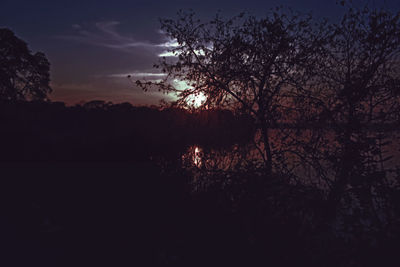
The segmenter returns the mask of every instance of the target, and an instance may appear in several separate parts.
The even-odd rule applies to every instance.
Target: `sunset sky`
[[[174,17],[179,9],[192,9],[202,18],[209,18],[214,16],[219,9],[224,16],[232,16],[244,11],[257,15],[264,15],[269,8],[281,5],[303,11],[311,11],[317,17],[329,17],[334,19],[340,15],[342,8],[336,4],[336,0],[325,1],[317,0],[280,0],[259,1],[255,0],[226,0],[222,1],[212,0],[190,0],[150,1],[126,0],[106,1],[84,0],[79,1],[31,0],[1,0],[0,27],[10,28],[20,38],[27,42],[32,52],[41,51],[46,54],[51,64],[52,93],[51,99],[71,104],[97,99],[118,102],[130,102],[137,105],[150,104],[157,104],[160,99],[170,97],[158,92],[143,92],[125,77],[132,74],[133,79],[145,77],[155,78],[160,77],[152,67],[159,60],[159,56],[167,50],[171,43],[159,30],[160,26],[158,18]],[[399,0],[388,0],[384,1],[367,1],[374,6],[384,6],[390,10],[398,10],[400,6]],[[366,1],[352,1],[356,3],[366,3]]]

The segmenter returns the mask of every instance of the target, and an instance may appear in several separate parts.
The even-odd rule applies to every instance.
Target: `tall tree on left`
[[[47,96],[52,90],[49,85],[50,80],[50,76],[49,72],[50,68],[50,64],[46,57],[43,53],[39,52],[32,54],[25,42],[17,37],[15,35],[11,30],[4,28],[0,28],[0,100],[5,101],[38,100],[48,100]]]

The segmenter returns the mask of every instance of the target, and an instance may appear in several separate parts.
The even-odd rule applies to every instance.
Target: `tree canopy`
[[[222,18],[219,14],[212,20],[204,22],[197,18],[193,12],[179,12],[177,19],[161,19],[161,28],[169,37],[177,42],[177,46],[170,51],[175,57],[167,57],[155,66],[167,74],[164,80],[156,82],[137,81],[138,85],[146,89],[150,86],[157,86],[163,90],[177,92],[179,105],[186,105],[189,97],[204,95],[206,99],[202,107],[227,107],[240,110],[252,115],[256,119],[260,133],[261,149],[267,168],[271,169],[278,152],[272,146],[270,130],[286,124],[297,124],[300,128],[307,124],[341,124],[349,122],[344,118],[349,111],[353,113],[350,124],[357,128],[354,118],[370,123],[388,121],[376,118],[380,117],[378,109],[384,109],[386,116],[394,118],[399,109],[397,100],[399,83],[398,57],[399,53],[399,15],[382,10],[368,9],[356,9],[347,5],[342,20],[336,23],[325,20],[317,20],[308,15],[303,15],[292,11],[279,8],[271,10],[265,17],[256,17],[244,13],[232,18]],[[174,86],[178,80],[187,83],[185,90]],[[359,119],[361,109],[364,117]]]
[[[51,65],[43,53],[39,52],[32,54],[25,42],[17,37],[15,35],[11,30],[4,28],[0,29],[0,99],[8,101],[29,100],[47,100],[47,94],[53,90],[49,87],[50,78],[49,70]]]
[[[175,57],[164,58],[155,66],[168,75],[161,81],[153,82],[137,81],[145,89],[152,86],[168,91],[176,92],[179,98],[177,104],[186,105],[188,97],[202,95],[206,97],[203,107],[228,107],[250,115],[255,119],[257,131],[254,138],[265,177],[272,178],[274,173],[284,174],[292,183],[311,183],[325,189],[326,196],[324,222],[332,222],[342,210],[342,218],[354,216],[343,212],[355,208],[362,214],[372,214],[379,203],[384,203],[385,194],[371,192],[385,192],[385,185],[396,170],[387,163],[391,156],[390,141],[394,139],[386,129],[398,127],[400,115],[400,63],[400,13],[392,13],[383,9],[357,8],[345,4],[343,17],[336,22],[315,19],[308,15],[300,15],[289,10],[275,9],[262,18],[244,14],[228,19],[221,18],[218,14],[212,21],[202,22],[192,13],[179,12],[177,19],[161,19],[162,30],[178,44],[171,52]],[[185,82],[188,86],[184,89],[175,87],[176,81]],[[377,217],[377,225],[383,222]]]
[[[172,51],[177,57],[175,61],[165,58],[157,67],[161,67],[168,75],[165,80],[155,84],[166,90],[177,92],[179,97],[178,103],[184,104],[189,96],[202,94],[207,98],[203,106],[212,107],[227,107],[241,110],[255,117],[261,131],[264,151],[263,155],[268,169],[271,169],[273,153],[271,149],[268,129],[283,120],[286,101],[289,92],[294,85],[302,84],[306,77],[313,62],[313,55],[318,46],[320,32],[312,30],[312,25],[311,17],[297,14],[293,12],[285,13],[281,9],[277,9],[263,18],[242,14],[230,19],[224,19],[218,15],[211,21],[204,23],[197,19],[193,13],[179,13],[177,20],[169,19],[161,20],[162,28],[171,39],[176,39],[179,45]],[[171,79],[185,81],[189,86],[184,90],[175,89],[170,83]],[[154,85],[150,83],[143,83],[139,81],[138,84],[144,87]]]

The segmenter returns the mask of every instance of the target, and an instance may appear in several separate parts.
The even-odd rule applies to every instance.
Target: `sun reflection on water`
[[[200,147],[196,146],[194,148],[193,158],[193,162],[195,166],[200,167],[201,165],[201,154],[202,152]]]

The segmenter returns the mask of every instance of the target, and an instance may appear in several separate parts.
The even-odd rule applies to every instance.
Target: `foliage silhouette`
[[[308,69],[313,65],[312,55],[318,49],[319,37],[312,29],[310,16],[303,16],[278,9],[261,19],[243,14],[229,19],[224,19],[217,15],[211,22],[204,23],[197,19],[193,13],[178,12],[178,18],[161,20],[162,28],[171,39],[177,40],[179,45],[171,51],[177,56],[177,60],[172,62],[166,58],[157,66],[169,75],[163,81],[155,83],[138,81],[136,82],[146,90],[149,86],[158,86],[165,90],[178,92],[179,98],[178,103],[186,104],[186,99],[192,95],[204,94],[207,98],[203,106],[241,109],[246,113],[254,117],[261,132],[262,150],[262,155],[265,161],[266,169],[271,173],[274,154],[271,146],[270,131],[277,123],[282,122],[289,87],[293,85],[300,86],[308,76]],[[190,85],[187,89],[181,90],[171,85],[170,79],[183,81]]]
[[[287,205],[291,219],[296,213],[296,206],[310,219],[307,227],[319,242],[332,238],[332,247],[349,246],[354,248],[363,243],[362,252],[398,239],[398,228],[391,223],[399,219],[394,213],[392,193],[398,186],[398,153],[389,145],[397,139],[400,112],[399,100],[400,13],[366,8],[358,9],[342,3],[346,8],[341,22],[316,21],[309,16],[302,16],[276,10],[262,20],[243,14],[231,19],[224,19],[217,15],[215,19],[208,22],[199,21],[193,13],[179,12],[177,19],[161,19],[162,28],[170,38],[176,40],[179,45],[171,51],[176,58],[165,58],[155,66],[168,75],[162,82],[136,81],[145,90],[154,86],[164,90],[179,93],[178,105],[186,106],[188,97],[204,94],[207,98],[202,108],[223,107],[247,114],[255,119],[257,132],[254,138],[262,141],[257,144],[264,163],[264,178],[273,179],[274,175],[282,179],[284,186],[270,189],[283,196],[270,199],[279,203],[287,190],[303,199],[313,196],[321,204],[311,209],[311,202],[299,208],[294,201]],[[221,168],[213,169],[217,164],[202,164],[196,177],[198,188],[206,192],[216,187],[234,199],[246,193],[228,186],[237,181],[242,187],[247,179],[243,176],[236,181],[232,179],[243,167],[221,173]],[[359,257],[356,261],[361,265],[376,264],[376,258],[370,262]],[[183,90],[174,86],[177,80],[186,82],[187,88]],[[248,163],[244,169],[249,173],[255,165]],[[268,198],[268,194],[260,192],[259,201]],[[303,189],[291,191],[293,184]],[[310,195],[302,194],[304,188]],[[280,221],[287,216],[280,214]],[[246,152],[241,157],[249,158]],[[205,161],[215,163],[212,158]],[[248,193],[255,192],[253,187]]]
[[[391,157],[385,151],[393,140],[393,132],[388,131],[388,127],[380,129],[376,125],[382,126],[395,125],[399,116],[400,106],[399,91],[400,72],[398,60],[400,55],[400,14],[392,14],[388,11],[378,10],[348,8],[341,21],[328,27],[327,42],[322,46],[320,58],[314,66],[315,76],[309,81],[308,90],[302,91],[308,104],[303,117],[312,122],[318,122],[320,126],[332,132],[328,139],[326,134],[316,133],[324,147],[316,150],[324,152],[323,159],[331,162],[333,177],[328,182],[330,189],[327,198],[327,217],[337,218],[338,212],[346,210],[343,206],[359,206],[360,213],[370,213],[369,217],[374,220],[377,227],[385,224],[379,216],[374,216],[377,208],[382,200],[377,188],[388,182],[389,171],[393,168],[384,163]],[[304,101],[298,104],[304,107]]]
[[[4,28],[0,28],[0,85],[0,99],[9,101],[26,100],[47,100],[47,94],[53,90],[49,87],[50,76],[49,71],[50,65],[45,55],[39,52],[32,54],[28,48],[26,43],[14,35],[14,34],[11,30]]]

